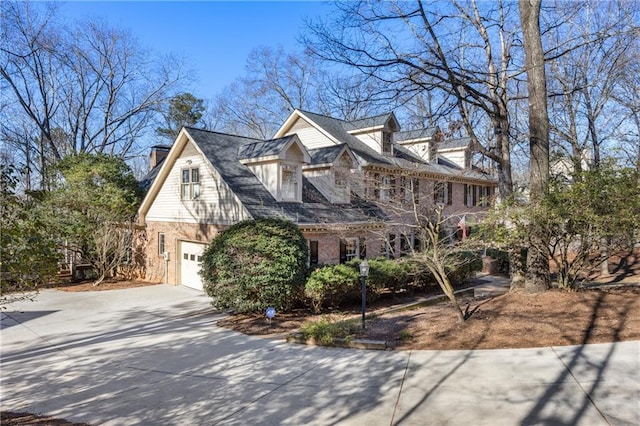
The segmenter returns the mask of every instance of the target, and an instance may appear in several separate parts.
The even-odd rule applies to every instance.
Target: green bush
[[[356,332],[357,327],[354,321],[345,321],[333,322],[328,319],[322,319],[318,321],[303,324],[301,331],[302,334],[305,339],[313,339],[320,345],[330,346],[334,344],[337,339],[347,339]]]
[[[217,236],[204,252],[201,274],[207,294],[213,298],[213,305],[222,309],[233,309],[239,312],[258,312],[272,306],[279,310],[287,310],[301,300],[302,290],[306,274],[307,244],[298,227],[291,222],[279,219],[259,219],[240,222],[230,227]]]
[[[324,308],[336,308],[346,300],[352,299],[359,295],[360,287],[358,286],[359,280],[359,272],[350,265],[342,264],[336,265],[328,265],[315,269],[310,275],[305,285],[305,296],[310,300],[312,307],[315,312],[319,312]]]
[[[398,260],[381,258],[368,259],[370,268],[367,282],[368,300],[372,300],[379,296],[385,290],[389,290],[394,294],[399,291],[405,289],[414,282],[418,269],[415,263],[408,258],[396,259]],[[347,263],[359,269],[360,259]]]
[[[471,251],[457,251],[450,255],[447,260],[447,274],[452,284],[458,284],[472,277],[475,272],[482,270],[482,261],[481,257],[478,253]]]

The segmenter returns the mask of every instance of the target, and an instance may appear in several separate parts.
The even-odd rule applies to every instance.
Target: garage
[[[180,276],[181,278],[180,283],[185,286],[202,291],[203,289],[203,283],[199,273],[201,266],[203,253],[207,245],[205,244],[182,241],[180,243]]]

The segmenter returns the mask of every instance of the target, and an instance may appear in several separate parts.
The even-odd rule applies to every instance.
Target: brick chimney
[[[166,158],[171,148],[170,146],[162,145],[156,145],[151,148],[150,159],[150,170],[154,168]]]

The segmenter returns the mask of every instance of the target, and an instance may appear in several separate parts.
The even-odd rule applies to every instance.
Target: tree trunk
[[[602,277],[606,277],[610,276],[608,258],[609,260],[609,246],[607,237],[601,237],[601,255],[600,274]]]
[[[547,190],[549,182],[549,125],[544,55],[541,38],[539,17],[540,17],[541,0],[519,0],[520,17],[523,35],[529,99],[530,174],[530,193],[531,201],[534,205],[540,202]],[[544,229],[534,224],[531,234],[531,245],[528,252],[527,263],[527,273],[525,283],[525,291],[535,293],[547,290],[550,285],[549,260],[545,248],[549,242],[549,237]]]
[[[510,286],[510,291],[524,288],[525,279],[526,275],[526,270],[525,265],[522,258],[523,254],[523,248],[518,246],[516,247],[512,247],[508,250],[509,262]]]

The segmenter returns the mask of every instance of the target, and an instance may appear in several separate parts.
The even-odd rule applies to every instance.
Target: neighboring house
[[[367,256],[397,256],[419,243],[412,233],[410,206],[417,202],[424,206],[442,202],[453,221],[454,229],[460,215],[484,211],[497,183],[494,178],[468,167],[470,155],[468,143],[441,141],[437,128],[420,132],[399,132],[400,127],[393,113],[350,122],[298,110],[291,114],[272,140],[260,140],[184,127],[171,148],[157,147],[152,155],[153,168],[145,180],[148,191],[139,209],[139,224],[145,231],[146,279],[203,288],[198,272],[202,254],[207,244],[223,229],[242,220],[263,217],[287,218],[298,225],[310,245],[309,264],[337,263]]]

